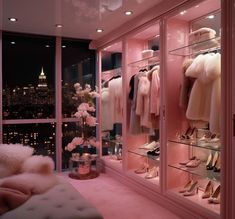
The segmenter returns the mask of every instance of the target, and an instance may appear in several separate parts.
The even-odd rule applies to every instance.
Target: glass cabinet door
[[[160,57],[160,36],[159,23],[155,21],[154,23],[137,31],[126,38],[126,60],[127,68],[126,72],[127,102],[127,115],[126,140],[125,144],[127,156],[127,165],[126,169],[129,176],[143,183],[147,186],[155,190],[159,190],[160,178]]]
[[[167,190],[170,195],[178,198],[181,202],[192,205],[197,209],[201,209],[202,215],[207,214],[214,218],[218,218],[220,214],[220,204],[221,184],[220,180],[221,162],[221,149],[222,145],[220,140],[221,130],[221,49],[220,44],[221,40],[221,22],[220,1],[215,1],[207,0],[178,12],[167,19],[167,37],[166,82],[167,86],[166,107],[167,123],[166,127],[167,139]]]
[[[123,94],[122,85],[123,81],[122,62],[122,42],[118,42],[108,46],[101,51],[101,125],[102,147],[102,155],[104,160],[112,165],[116,165],[120,170],[122,167],[121,163],[122,161],[122,134],[123,112]]]

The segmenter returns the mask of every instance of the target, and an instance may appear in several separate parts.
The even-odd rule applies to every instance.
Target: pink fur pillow
[[[52,174],[55,166],[54,163],[54,161],[49,156],[35,155],[36,156],[32,156],[23,162],[21,169],[21,172],[33,173],[46,174]]]
[[[0,178],[4,177],[9,176],[16,173],[20,170],[21,165],[25,160],[31,156],[32,156],[33,152],[34,149],[28,146],[26,146],[19,144],[0,144]]]
[[[25,188],[32,192],[32,194],[40,194],[45,192],[49,189],[51,188],[58,183],[58,179],[56,175],[52,174],[48,175],[33,173],[24,173],[20,174],[14,175],[7,177],[3,178],[5,179],[0,179],[0,186],[10,184],[21,185]]]

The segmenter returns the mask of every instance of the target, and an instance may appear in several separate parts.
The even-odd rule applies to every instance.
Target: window
[[[95,75],[95,51],[89,50],[89,41],[85,40],[79,40],[63,39],[62,42],[62,110],[63,124],[62,131],[63,135],[62,140],[62,168],[64,169],[68,168],[69,159],[71,155],[71,152],[66,151],[65,148],[70,141],[75,137],[81,136],[81,131],[77,123],[77,119],[74,117],[74,113],[77,111],[77,107],[80,103],[73,99],[75,92],[74,83],[80,83],[84,87],[85,84],[90,84],[93,90],[94,89],[96,80]],[[89,130],[95,137],[95,127]],[[82,148],[77,147],[77,152],[82,152]],[[88,150],[93,150],[92,148]]]
[[[3,109],[3,119],[30,119],[53,118],[55,117],[55,40],[51,37],[46,37],[23,35],[8,33],[3,33]]]
[[[58,42],[62,40],[62,86],[58,88],[56,80],[55,64],[56,56],[55,46],[56,42],[55,37],[3,32],[2,37],[2,47],[3,61],[2,72],[3,84],[1,92],[3,102],[2,111],[2,121],[0,121],[2,128],[3,143],[18,143],[30,146],[34,148],[36,154],[47,155],[53,158],[55,162],[64,169],[68,168],[68,160],[72,153],[63,150],[69,141],[78,134],[79,128],[73,115],[76,110],[76,101],[73,100],[74,91],[74,83],[78,82],[82,85],[89,83],[93,88],[95,84],[95,51],[89,50],[89,41],[85,40],[75,40],[58,38]],[[56,92],[62,92],[62,100],[57,99],[62,107],[62,114],[56,116],[55,102],[56,98]],[[60,126],[56,123],[62,119],[62,131],[63,135],[61,139],[57,138],[56,133],[60,133]],[[96,132],[95,128],[90,131]]]

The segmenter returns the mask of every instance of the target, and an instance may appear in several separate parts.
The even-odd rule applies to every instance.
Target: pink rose
[[[89,108],[89,104],[87,103],[81,103],[77,109],[79,110],[77,111],[87,111]]]
[[[66,148],[68,151],[73,151],[71,150],[75,149],[75,145],[71,143],[69,143]]]
[[[90,115],[86,117],[86,121],[87,125],[92,126],[90,127],[96,126],[96,118]]]
[[[83,138],[79,137],[75,137],[75,139],[74,137],[71,143],[76,146],[77,145],[81,145],[83,142]]]

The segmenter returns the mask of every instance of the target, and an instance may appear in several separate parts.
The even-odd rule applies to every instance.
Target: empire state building
[[[43,66],[41,72],[41,74],[40,72],[38,83],[38,89],[41,90],[47,90],[48,89],[47,80],[45,73],[43,71]]]

